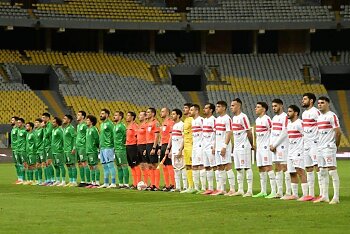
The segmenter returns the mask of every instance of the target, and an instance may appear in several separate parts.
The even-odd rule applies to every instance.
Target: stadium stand
[[[9,2],[1,2],[0,0],[0,18],[4,18],[19,19],[25,19],[30,17],[27,10],[20,8],[24,5],[21,3],[17,3],[12,6]]]

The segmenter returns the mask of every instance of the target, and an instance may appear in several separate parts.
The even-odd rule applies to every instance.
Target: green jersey
[[[63,134],[64,148],[64,152],[66,153],[70,153],[74,148],[75,150],[76,135],[74,127],[70,124],[63,128]]]
[[[85,122],[83,122],[77,125],[76,145],[76,148],[84,148],[86,145],[86,138],[87,126]]]
[[[11,133],[11,146],[13,151],[16,151],[16,144],[18,136],[18,126],[17,128],[16,126],[12,128]]]
[[[101,123],[100,128],[100,148],[103,149],[109,148],[113,148],[113,124],[111,120],[108,119]]]
[[[98,153],[99,141],[99,136],[97,128],[94,126],[90,127],[88,127],[86,131],[86,153],[89,154],[96,154]]]
[[[25,152],[26,150],[26,138],[27,132],[24,127],[18,129],[18,133],[16,143],[16,151],[19,152]]]
[[[26,136],[26,152],[28,156],[32,156],[36,155],[36,152],[37,150],[35,142],[36,142],[36,136],[34,131],[30,132],[28,132]]]
[[[63,152],[63,131],[61,127],[57,127],[53,129],[52,132],[51,146],[52,154],[62,154]]]
[[[36,144],[37,152],[43,152],[44,150],[44,129],[40,127],[34,130],[34,132],[36,137],[35,138],[36,142],[35,142]]]
[[[126,144],[126,126],[121,122],[114,126],[113,134],[114,140],[114,149],[117,150],[122,150],[126,149],[125,142]]]
[[[48,122],[45,127],[44,130],[44,146],[46,150],[50,149],[51,145],[52,136],[53,126],[51,122]]]

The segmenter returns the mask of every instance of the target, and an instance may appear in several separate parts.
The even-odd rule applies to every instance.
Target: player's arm
[[[77,138],[76,132],[74,128],[71,128],[70,132],[72,139],[72,149],[71,153],[74,154],[75,154],[76,146],[76,136]]]
[[[226,131],[225,136],[225,140],[223,148],[222,147],[221,151],[220,155],[222,156],[225,156],[226,154],[226,148],[229,143],[230,143],[232,135],[232,131]]]
[[[335,138],[337,149],[339,147],[342,133],[341,132],[340,128],[339,127],[334,129],[335,133]]]
[[[287,116],[285,122],[282,126],[282,129],[280,134],[274,142],[271,142],[270,149],[273,153],[275,151],[277,146],[279,146],[282,142],[286,140],[288,136],[287,129],[288,119]]]
[[[159,141],[159,134],[160,136],[159,131],[159,127],[157,123],[156,128],[154,134],[155,132],[154,139],[152,149],[150,153],[150,155],[153,155],[157,152],[155,151]]]
[[[250,143],[252,147],[254,146],[254,142],[252,129],[249,129],[245,132],[247,132],[247,136]]]

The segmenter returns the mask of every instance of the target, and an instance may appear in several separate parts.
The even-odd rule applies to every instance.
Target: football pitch
[[[221,197],[173,193],[126,190],[95,189],[58,187],[49,187],[14,185],[15,175],[13,164],[0,164],[0,233],[232,233],[236,232],[245,233],[350,233],[350,161],[338,161],[338,168],[340,179],[340,204],[331,205],[327,203],[315,204],[308,202],[273,200],[261,198]],[[259,177],[254,166],[254,193],[259,192]],[[330,199],[333,193],[332,184],[330,180]],[[316,185],[316,194],[318,190]]]

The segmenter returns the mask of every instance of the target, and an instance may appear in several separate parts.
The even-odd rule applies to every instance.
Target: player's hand
[[[154,149],[153,148],[150,152],[150,155],[155,155],[155,153],[156,153]]]
[[[181,158],[182,156],[182,152],[180,150],[179,152],[176,156],[176,158]]]
[[[143,156],[147,155],[146,154],[146,150],[143,151]]]
[[[212,155],[215,155],[215,150],[216,149],[212,148]]]
[[[166,149],[165,154],[167,156],[168,156],[170,152],[168,151],[170,150]]]
[[[220,152],[220,154],[223,158],[226,154],[226,148],[222,148]]]
[[[254,144],[252,147],[252,150],[256,150],[256,146]]]
[[[158,149],[157,154],[159,157],[161,153],[161,149]]]
[[[75,154],[76,152],[74,148],[71,152],[71,154]]]
[[[270,146],[270,150],[271,152],[275,152],[276,150],[276,148],[271,145]]]

